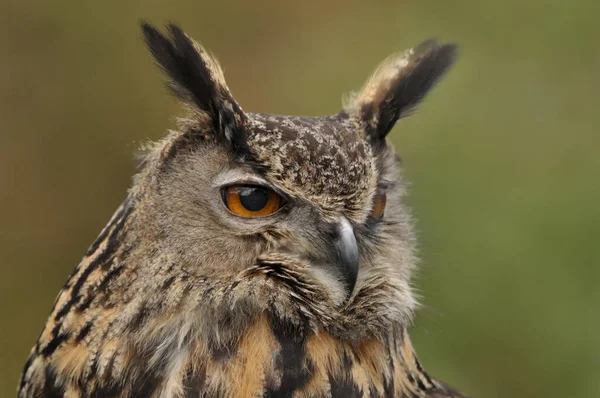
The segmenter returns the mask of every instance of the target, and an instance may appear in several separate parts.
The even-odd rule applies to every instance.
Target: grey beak
[[[355,286],[357,280],[359,267],[359,254],[357,242],[351,225],[344,217],[338,227],[338,232],[337,239],[335,240],[338,268],[343,281],[347,290],[349,297]]]

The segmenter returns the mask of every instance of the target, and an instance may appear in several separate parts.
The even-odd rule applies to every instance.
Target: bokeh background
[[[246,111],[311,115],[335,113],[340,109],[340,94],[359,88],[374,66],[391,52],[402,50],[432,36],[461,44],[461,59],[413,118],[400,122],[390,136],[404,158],[407,176],[413,183],[410,201],[418,218],[421,241],[422,270],[416,281],[424,304],[411,333],[423,363],[431,373],[477,397],[600,397],[600,144],[599,127],[600,57],[597,1],[506,0],[408,1],[369,2],[352,0],[319,2],[247,1],[52,1],[2,0],[0,10],[0,397],[13,396],[21,368],[65,279],[124,196],[135,166],[131,154],[142,140],[160,138],[181,108],[165,91],[160,76],[141,42],[138,24],[142,18],[160,24],[175,20],[216,54],[224,66],[230,88]]]

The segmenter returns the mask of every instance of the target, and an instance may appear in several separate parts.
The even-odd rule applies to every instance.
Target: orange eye
[[[274,213],[281,208],[283,204],[283,200],[280,195],[269,189],[256,186],[232,186],[225,188],[222,192],[223,200],[227,208],[233,213],[239,216],[246,217],[263,217]]]
[[[376,220],[380,220],[383,217],[386,205],[386,199],[387,201],[386,194],[384,193],[379,193],[375,198],[373,208],[371,212],[371,217]]]

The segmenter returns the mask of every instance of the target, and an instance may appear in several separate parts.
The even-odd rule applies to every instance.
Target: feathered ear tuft
[[[217,61],[212,57],[197,43],[190,38],[175,24],[166,25],[169,37],[162,34],[153,26],[147,23],[142,23],[142,29],[145,41],[151,53],[163,71],[170,79],[168,86],[174,94],[208,117],[214,126],[215,138],[227,140],[236,150],[245,147],[242,127],[245,119],[244,113],[231,94],[226,84],[222,70]]]
[[[226,85],[222,71],[216,60],[208,55],[204,49],[190,38],[176,24],[170,24],[166,27],[171,37],[164,36],[154,27],[147,23],[142,23],[144,38],[149,50],[163,71],[170,77],[169,88],[181,99],[192,102],[201,110],[210,113],[214,111],[214,106],[221,100],[231,100],[231,95]]]
[[[370,138],[376,140],[383,140],[399,118],[409,115],[454,62],[457,56],[457,47],[451,44],[441,45],[433,40],[429,40],[400,55],[391,56],[379,66],[360,92],[353,95],[345,105],[345,111],[363,122]]]

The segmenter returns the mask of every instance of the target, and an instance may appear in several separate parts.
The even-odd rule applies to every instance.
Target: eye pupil
[[[265,190],[260,188],[252,187],[243,187],[239,192],[241,204],[248,210],[254,212],[259,211],[267,205],[269,197],[269,193]]]

